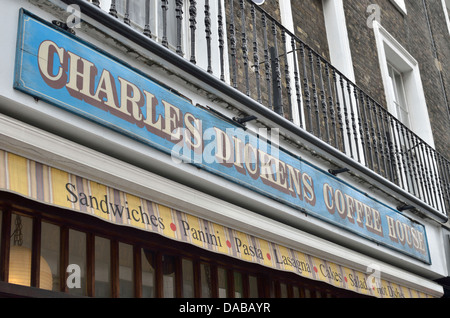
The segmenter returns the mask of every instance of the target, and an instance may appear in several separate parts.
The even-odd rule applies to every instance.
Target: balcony
[[[295,35],[283,27],[276,19],[249,0],[182,1],[146,0],[95,0],[91,2],[80,0],[67,0],[66,3],[79,5],[83,13],[155,54],[221,91],[304,140],[315,145],[347,166],[406,199],[405,204],[414,205],[424,211],[431,211],[432,216],[444,222],[450,209],[450,162],[388,112],[386,107],[368,95]]]

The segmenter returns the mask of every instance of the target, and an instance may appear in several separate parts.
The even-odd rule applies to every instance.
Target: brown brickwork
[[[448,106],[445,102],[443,88],[449,94],[450,72],[450,40],[444,16],[441,0],[425,0],[433,38],[430,34],[425,8],[422,0],[412,1],[406,1],[407,14],[403,15],[389,0],[345,0],[344,6],[357,86],[358,85],[382,105],[386,105],[385,96],[380,72],[375,40],[374,31],[366,25],[369,15],[366,11],[368,6],[375,3],[381,8],[381,25],[418,61],[431,124],[437,150],[450,159],[450,117]],[[433,40],[437,49],[437,60],[433,47]],[[443,77],[443,86],[441,82],[441,73]]]
[[[309,0],[295,1],[291,1],[291,2],[295,33],[299,38],[314,50],[328,60],[329,60],[329,51],[326,33],[322,1],[320,0]]]

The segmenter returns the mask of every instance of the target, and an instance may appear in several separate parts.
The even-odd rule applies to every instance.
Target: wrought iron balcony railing
[[[301,129],[316,137],[416,198],[445,217],[450,208],[450,162],[393,116],[386,109],[358,87],[322,57],[265,11],[248,0],[192,0],[188,1],[146,0],[92,0],[92,4],[106,11],[117,19],[118,28],[131,28],[145,35],[149,39],[175,52],[189,63],[193,63],[254,100],[295,124]]]

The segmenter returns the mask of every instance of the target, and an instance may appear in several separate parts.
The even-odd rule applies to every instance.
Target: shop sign
[[[191,164],[243,186],[370,240],[430,264],[428,245],[424,226],[412,221],[400,213],[297,156],[273,146],[269,140],[245,130],[231,121],[205,107],[195,106],[188,100],[167,87],[158,83],[142,72],[68,33],[62,31],[22,10],[19,29],[14,87],[19,90],[119,132],[168,154],[168,160],[174,160],[181,164]]]

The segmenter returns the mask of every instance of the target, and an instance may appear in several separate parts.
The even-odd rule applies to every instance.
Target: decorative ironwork
[[[249,0],[204,1],[204,25],[197,25],[197,1],[190,0],[188,13],[183,13],[183,1],[177,0],[174,7],[170,6],[168,0],[157,0],[162,10],[161,17],[157,17],[154,32],[150,32],[150,18],[157,13],[150,10],[150,0],[145,0],[145,24],[138,29],[149,37],[158,37],[163,46],[194,63],[200,57],[195,55],[200,42],[206,43],[206,50],[197,53],[206,58],[205,71],[225,82],[274,112],[273,116],[282,116],[295,123],[303,130],[327,143],[348,157],[419,199],[427,205],[443,214],[450,209],[450,162],[393,116],[386,109],[358,87],[297,36],[282,26],[276,19]],[[129,0],[125,2],[124,12],[117,12],[115,0],[111,0],[109,13],[115,17],[124,17],[124,22],[134,27],[138,24],[129,13]],[[176,28],[176,43],[169,47],[167,31]],[[176,25],[168,25],[168,15],[176,17]],[[187,54],[182,49],[182,43],[191,43]],[[188,14],[189,25],[181,23]],[[196,36],[205,36],[204,41],[196,41]],[[195,34],[196,28],[203,28],[204,32]],[[99,6],[100,1],[92,1],[91,5]],[[235,35],[238,28],[241,32],[240,36]],[[220,58],[214,59],[215,53]]]

